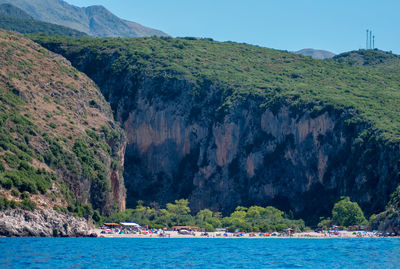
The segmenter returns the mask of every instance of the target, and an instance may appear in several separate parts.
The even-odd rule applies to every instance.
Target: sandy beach
[[[199,232],[194,232],[191,234],[181,234],[176,231],[166,231],[162,236],[158,234],[154,233],[143,234],[121,234],[117,233],[107,234],[102,234],[100,229],[96,229],[95,231],[98,237],[111,238],[220,238],[235,239],[240,238],[257,239],[280,238],[318,238],[322,239],[337,238],[374,238],[379,237],[374,234],[369,232],[357,231],[356,232],[350,231],[342,231],[337,235],[325,233],[308,232],[296,233],[290,236],[279,236],[281,235],[273,236],[266,236],[262,233],[242,233],[241,235],[236,233],[226,233],[226,234],[218,232],[208,232],[207,235],[202,235],[205,233]]]

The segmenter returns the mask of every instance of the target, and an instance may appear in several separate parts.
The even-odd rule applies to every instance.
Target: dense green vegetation
[[[61,36],[80,37],[87,36],[86,34],[73,29],[58,25],[31,19],[18,18],[12,17],[5,15],[0,14],[0,28],[10,31],[15,31],[21,33],[44,33]]]
[[[286,103],[296,110],[306,106],[316,114],[329,108],[341,109],[350,109],[354,115],[349,124],[362,121],[370,123],[372,128],[380,130],[381,137],[398,141],[400,137],[400,77],[393,73],[383,71],[377,68],[366,68],[354,67],[346,63],[339,63],[334,60],[321,61],[286,52],[230,42],[219,43],[208,39],[182,38],[144,38],[130,39],[114,38],[99,39],[83,38],[76,39],[38,35],[30,37],[49,49],[62,54],[71,60],[77,62],[91,54],[99,59],[99,64],[103,61],[112,61],[113,72],[116,77],[124,72],[142,73],[156,78],[186,80],[194,84],[193,95],[202,98],[206,93],[207,85],[213,84],[218,86],[224,100],[220,109],[224,110],[232,106],[239,100],[244,100],[251,97],[261,100],[262,105],[274,109]],[[159,92],[173,99],[174,92]]]
[[[42,159],[40,153],[34,151],[29,142],[32,136],[39,136],[39,131],[36,127],[27,117],[20,114],[20,109],[25,102],[11,91],[0,87],[0,179],[0,184],[7,189],[15,188],[21,192],[26,191],[30,193],[35,194],[39,192],[43,194],[50,188],[55,177],[54,175],[47,172],[43,169],[34,168],[31,164],[34,159]]]
[[[306,228],[303,220],[296,220],[289,214],[287,214],[271,206],[263,207],[257,206],[245,207],[239,206],[228,216],[223,217],[220,212],[214,212],[208,209],[204,209],[193,215],[190,210],[188,200],[183,199],[174,201],[176,203],[168,203],[165,208],[160,208],[158,204],[154,203],[150,206],[145,206],[140,201],[135,209],[128,209],[124,212],[120,212],[108,218],[102,218],[98,219],[98,223],[107,222],[135,222],[151,228],[170,228],[175,225],[196,226],[204,228],[208,231],[213,231],[217,228],[225,227],[230,231],[238,230],[248,232],[262,232],[285,231],[288,227],[298,231],[302,231]],[[332,218],[322,218],[318,226],[326,230],[334,225],[345,227],[364,225],[368,224],[360,207],[356,202],[351,202],[349,197],[343,197],[335,204],[332,210]]]
[[[81,139],[77,139],[74,145],[73,150],[79,161],[81,165],[83,174],[84,177],[89,179],[91,183],[91,191],[92,203],[94,207],[100,209],[106,202],[106,194],[110,192],[111,188],[110,183],[107,177],[107,169],[103,163],[95,159],[95,150],[90,148],[85,140]]]
[[[61,212],[74,215],[74,216],[81,217],[87,219],[92,219],[97,222],[101,219],[100,215],[99,210],[93,210],[91,204],[84,204],[78,200],[74,203],[72,203],[67,207],[62,207],[54,206],[53,209],[59,212]]]
[[[359,205],[355,202],[350,201],[350,197],[341,197],[339,201],[334,204],[332,211],[332,218],[322,218],[318,225],[318,227],[322,228],[326,230],[333,225],[336,225],[346,227],[353,226],[366,225],[369,223],[364,216],[364,214]]]
[[[362,50],[347,52],[336,56],[331,60],[340,63],[344,63],[353,66],[373,69],[380,70],[380,71],[400,75],[400,56],[394,54],[390,52],[380,51],[376,49],[374,50]]]
[[[36,208],[36,204],[27,197],[23,198],[21,202],[16,202],[12,200],[9,200],[5,197],[1,195],[0,196],[0,211],[3,210],[11,209],[16,208],[18,207],[23,209],[32,211]]]
[[[239,206],[229,216],[223,217],[220,212],[213,212],[208,209],[203,209],[194,215],[190,214],[189,202],[184,199],[174,201],[176,203],[168,203],[165,208],[161,208],[156,204],[153,206],[145,206],[141,203],[134,209],[129,209],[102,220],[103,221],[121,222],[125,221],[136,222],[142,225],[152,228],[170,228],[176,225],[195,225],[204,228],[208,231],[213,231],[217,228],[225,227],[232,232],[238,229],[245,232],[256,232],[263,231],[268,232],[279,231],[283,231],[289,228],[295,229],[297,231],[303,231],[305,227],[304,221],[291,219],[281,211],[271,206],[264,207],[254,206],[248,208]]]
[[[355,202],[351,202],[349,197],[342,197],[340,201],[335,204],[332,210],[332,220],[334,224],[347,227],[350,226],[367,224],[367,220],[366,220],[362,211],[358,204]]]

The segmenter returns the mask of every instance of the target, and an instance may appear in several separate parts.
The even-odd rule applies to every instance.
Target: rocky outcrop
[[[371,228],[378,231],[383,232],[393,233],[400,234],[400,212],[395,210],[392,208],[389,209],[377,215],[376,216],[371,223]]]
[[[0,236],[13,236],[24,237],[28,236],[47,237],[78,237],[97,236],[91,229],[93,228],[84,218],[76,218],[70,215],[64,213],[60,213],[50,209],[39,209],[32,211],[27,211],[20,209],[14,209],[12,210],[0,212]]]

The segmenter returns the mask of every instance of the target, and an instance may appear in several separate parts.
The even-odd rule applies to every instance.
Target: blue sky
[[[400,54],[400,0],[364,0],[271,0],[215,0],[65,0],[69,3],[77,6],[102,5],[119,17],[161,30],[175,37],[179,36],[210,37],[219,41],[231,41],[242,42],[271,48],[294,51],[304,48],[324,49],[337,53],[365,48],[366,38],[366,29],[372,29],[376,37],[375,46],[380,49]]]

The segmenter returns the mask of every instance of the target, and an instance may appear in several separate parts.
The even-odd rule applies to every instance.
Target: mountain
[[[0,7],[0,15],[5,16],[17,18],[22,19],[33,19],[31,16],[24,11],[10,4],[6,3],[7,4],[1,4]]]
[[[0,28],[5,29],[3,30],[13,31],[25,34],[32,33],[40,33],[57,35],[62,36],[78,37],[82,37],[87,36],[86,34],[73,29],[58,25],[39,21],[30,19],[21,19],[13,17],[6,16],[0,15]]]
[[[31,36],[34,40],[53,52],[63,55],[78,69],[94,80],[113,109],[115,117],[123,126],[127,136],[127,144],[124,166],[124,178],[127,189],[127,205],[134,206],[139,199],[147,203],[155,202],[162,205],[181,198],[189,199],[191,208],[195,212],[205,208],[230,213],[238,206],[271,205],[302,218],[310,225],[318,223],[320,216],[328,216],[339,196],[350,196],[352,201],[358,202],[367,216],[382,211],[400,182],[400,76],[373,68],[348,65],[331,60],[321,61],[291,53],[229,42],[220,43],[205,39],[142,38],[136,39],[77,39],[40,36]]]
[[[42,33],[74,37],[80,37],[87,36],[85,33],[69,28],[62,26],[44,22],[35,20],[29,15],[24,11],[10,4],[0,4],[0,28],[11,31],[15,31],[21,33]]]
[[[47,50],[19,34],[0,30],[0,173],[0,210],[14,208],[36,209],[30,216],[29,220],[40,219],[51,219],[54,224],[37,223],[39,227],[36,232],[32,231],[30,235],[74,235],[74,229],[83,226],[63,215],[68,213],[89,219],[111,214],[117,210],[125,208],[125,190],[122,175],[124,140],[120,129],[113,119],[111,109],[94,83],[89,78],[72,67],[66,59]],[[26,213],[18,209],[14,209],[14,213],[6,216],[2,215],[0,223],[0,235],[19,235],[6,228],[17,229],[14,225],[5,223],[5,218],[23,217]]]
[[[309,56],[315,59],[326,59],[331,58],[335,56],[335,54],[331,52],[323,50],[317,50],[309,48],[305,49],[304,49],[294,52],[297,54],[299,54],[305,56]]]
[[[0,3],[9,3],[21,9],[37,20],[64,26],[71,28],[95,37],[125,37],[160,36],[167,36],[166,34],[160,31],[143,26],[139,24],[127,21],[119,18],[101,6],[91,6],[84,8],[80,8],[69,4],[62,0],[0,0]]]

